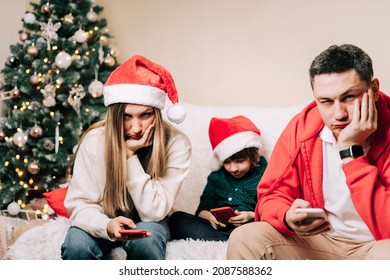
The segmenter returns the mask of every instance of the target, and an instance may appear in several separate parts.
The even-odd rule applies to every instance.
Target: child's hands
[[[220,228],[222,228],[226,227],[226,224],[220,222],[214,217],[210,211],[206,210],[202,210],[198,215],[200,217],[209,221],[212,227],[217,230]]]
[[[238,215],[229,219],[229,223],[230,223],[237,227],[240,226],[245,223],[249,220],[254,218],[254,212],[250,211],[241,211],[235,210],[235,213]]]
[[[210,212],[210,216],[209,219],[208,219],[211,225],[214,229],[225,228],[226,226],[227,225],[223,223],[218,221]]]

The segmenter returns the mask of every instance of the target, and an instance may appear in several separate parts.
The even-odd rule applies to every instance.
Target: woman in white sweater
[[[190,141],[185,135],[163,119],[161,111],[164,107],[167,94],[173,104],[167,112],[169,121],[179,123],[185,119],[185,111],[179,106],[175,85],[169,72],[163,67],[141,56],[134,56],[113,71],[104,86],[104,101],[107,108],[105,119],[91,126],[83,135],[77,148],[70,186],[65,201],[65,205],[70,215],[71,225],[61,249],[62,259],[103,259],[114,247],[122,246],[127,254],[127,259],[165,259],[166,242],[171,240],[167,220],[183,181],[189,172],[191,149]],[[146,232],[143,236],[120,233],[124,229],[142,229]]]

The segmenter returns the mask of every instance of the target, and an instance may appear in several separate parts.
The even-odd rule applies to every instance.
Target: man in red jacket
[[[331,46],[315,58],[310,67],[310,80],[315,100],[292,119],[282,133],[275,146],[267,168],[258,186],[258,203],[256,207],[257,221],[235,229],[229,238],[227,259],[390,259],[390,97],[379,90],[379,80],[374,78],[371,58],[362,50],[355,46],[346,44],[339,46]],[[295,211],[300,208],[321,208],[326,214],[321,218],[309,219],[309,214]]]

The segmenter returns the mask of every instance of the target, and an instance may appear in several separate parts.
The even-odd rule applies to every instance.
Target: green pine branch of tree
[[[0,121],[0,209],[6,209],[11,202],[17,201],[23,208],[32,196],[55,189],[67,181],[67,168],[81,134],[92,123],[103,117],[105,110],[102,94],[102,86],[113,69],[117,66],[118,50],[112,45],[106,19],[98,17],[104,8],[94,4],[94,0],[42,0],[30,2],[31,8],[22,18],[22,28],[19,32],[20,41],[10,46],[10,55],[1,71],[2,79],[0,83],[0,99],[4,104],[3,116]]]

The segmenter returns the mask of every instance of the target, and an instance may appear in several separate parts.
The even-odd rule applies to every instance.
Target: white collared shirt
[[[358,241],[369,241],[374,240],[374,238],[367,226],[361,218],[353,205],[349,189],[346,183],[346,180],[344,172],[342,168],[343,163],[339,155],[339,148],[336,140],[330,129],[325,125],[323,129],[320,133],[323,145],[323,193],[325,205],[324,207],[328,215],[329,220],[334,230],[335,231],[327,233],[333,237],[338,237],[352,239]]]

